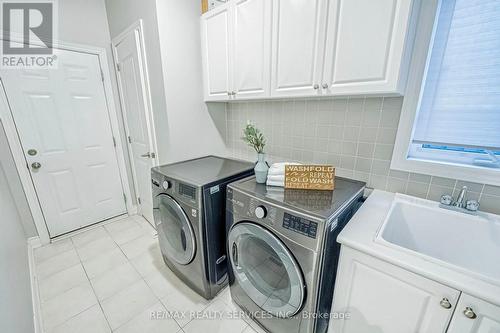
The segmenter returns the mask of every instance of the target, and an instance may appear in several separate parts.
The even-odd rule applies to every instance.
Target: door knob
[[[316,84],[312,87],[316,90],[320,89],[319,88],[319,84]]]
[[[328,87],[329,87],[327,83],[324,83],[322,86],[323,89],[328,89]]]
[[[467,318],[471,319],[475,319],[477,316],[473,310],[473,309],[469,307],[465,307],[467,308],[463,311],[463,313]]]
[[[37,155],[37,153],[38,153],[36,149],[30,149],[27,151],[28,155],[33,156]]]
[[[152,152],[148,152],[148,153],[141,155],[141,157],[148,158],[155,158],[156,156],[154,152],[150,153]]]
[[[443,298],[440,302],[440,304],[443,308],[448,309],[450,309],[452,306],[450,302],[447,298]]]
[[[37,170],[41,168],[41,164],[39,162],[35,162],[31,164],[32,169]]]

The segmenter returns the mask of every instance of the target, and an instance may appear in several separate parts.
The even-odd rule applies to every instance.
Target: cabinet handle
[[[229,96],[231,96],[231,92],[228,91],[227,94]]]
[[[231,95],[235,96],[237,94],[234,90],[231,94]]]
[[[323,89],[328,89],[329,85],[326,83],[325,82],[322,86]]]
[[[470,319],[475,319],[477,316],[473,310],[472,308],[468,307],[466,307],[464,311],[463,310],[463,314],[466,315],[464,316]]]
[[[319,84],[316,84],[312,87],[316,90],[320,89],[319,88]]]
[[[440,302],[440,304],[443,308],[448,309],[450,309],[452,306],[450,302],[447,298],[443,298]]]

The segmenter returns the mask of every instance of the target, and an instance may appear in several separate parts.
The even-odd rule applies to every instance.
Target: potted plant
[[[243,131],[243,135],[242,140],[250,146],[256,151],[258,155],[258,159],[254,169],[257,183],[266,183],[269,168],[265,160],[264,148],[266,144],[266,139],[262,133],[254,124],[248,123]]]

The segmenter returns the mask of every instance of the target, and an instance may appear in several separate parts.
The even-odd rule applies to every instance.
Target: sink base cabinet
[[[500,333],[500,307],[492,304],[391,264],[348,247],[342,246],[341,255],[335,288],[332,318],[347,318],[345,319],[331,319],[328,333],[357,333],[361,332],[380,333],[444,333]]]
[[[449,326],[448,333],[500,333],[500,307],[494,305],[469,295],[462,293],[462,294],[456,308],[456,311]],[[467,317],[464,312],[468,310],[473,312],[467,313],[474,318]]]
[[[357,333],[361,332],[380,333],[401,333],[405,332],[440,333],[445,332],[459,297],[460,292],[446,286],[344,246],[343,245],[336,284],[333,308],[334,313],[348,313],[351,318],[341,320],[331,319],[329,329],[329,333]],[[440,305],[445,298],[449,303],[449,307],[445,306]]]

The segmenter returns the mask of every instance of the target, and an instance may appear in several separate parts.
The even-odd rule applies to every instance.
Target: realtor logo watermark
[[[17,1],[1,0],[1,14],[3,35],[0,66],[2,69],[11,68],[54,68],[57,63],[57,57],[54,53],[53,44],[57,27],[56,20],[57,16],[56,5],[55,1]]]

